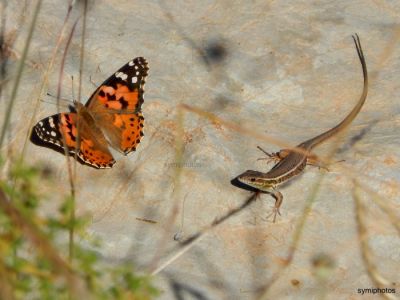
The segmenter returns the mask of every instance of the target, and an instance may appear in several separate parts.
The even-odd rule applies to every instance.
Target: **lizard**
[[[304,170],[307,164],[312,164],[310,160],[314,160],[316,156],[311,153],[311,150],[333,136],[344,130],[355,118],[364,104],[367,97],[368,89],[368,77],[367,68],[359,37],[356,33],[352,36],[357,52],[362,68],[363,76],[364,80],[362,93],[357,103],[348,115],[338,124],[332,128],[316,136],[301,143],[293,149],[283,149],[278,152],[270,154],[266,153],[273,161],[278,161],[267,173],[251,170],[246,171],[236,178],[241,183],[255,189],[259,192],[265,192],[271,194],[275,199],[275,205],[273,209],[273,223],[278,213],[280,216],[280,209],[283,199],[282,193],[278,190],[278,186],[288,181],[297,175],[301,174]]]

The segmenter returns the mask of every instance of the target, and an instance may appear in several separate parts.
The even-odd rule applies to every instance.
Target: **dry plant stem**
[[[8,130],[12,112],[16,99],[19,85],[27,58],[27,56],[29,49],[30,43],[32,39],[35,26],[41,6],[41,1],[38,1],[35,7],[27,38],[26,39],[22,54],[19,60],[15,79],[10,100],[6,109],[0,137],[0,150],[2,147],[6,134],[10,136],[12,130]],[[6,2],[2,0],[1,5],[2,12],[1,21],[1,41],[0,48],[1,55],[0,59],[1,69],[1,78],[3,84],[9,80],[5,78],[6,74],[6,54],[8,46],[5,39],[6,25]],[[0,288],[0,295],[2,299],[14,299],[13,286],[12,282],[9,281],[16,280],[16,274],[8,275],[11,273],[4,269],[5,264],[2,261],[2,265],[0,268],[0,281],[1,279]],[[13,260],[17,255],[17,250],[13,245]],[[8,157],[12,157],[11,147],[8,147]],[[3,87],[0,87],[0,100],[2,97],[2,93]],[[5,194],[1,191],[3,198],[6,199]]]
[[[57,42],[52,54],[43,78],[39,91],[39,95],[37,99],[33,108],[33,112],[29,124],[29,128],[32,128],[39,107],[40,99],[43,97],[44,91],[47,85],[50,71],[52,70],[55,61],[56,55],[63,39],[65,33],[67,22],[69,18],[71,13],[73,0],[71,0],[69,4],[66,16],[59,34]],[[21,155],[21,161],[24,158],[26,149],[27,142],[30,135],[29,131],[27,135],[26,135]]]
[[[372,73],[371,78],[373,82],[379,75],[379,71],[384,69],[393,53],[398,45],[400,38],[400,26],[397,26],[397,28],[394,32],[393,36],[390,39],[391,42],[386,44],[386,48],[383,48],[382,53],[376,61],[376,65],[375,70],[379,70],[375,73]]]
[[[184,109],[194,113],[213,122],[219,123],[226,127],[235,131],[243,134],[248,135],[258,140],[269,142],[276,145],[289,150],[303,154],[308,153],[302,149],[291,146],[287,143],[281,140],[275,139],[269,136],[264,134],[260,134],[251,129],[240,126],[235,123],[224,120],[209,112],[203,111],[202,109],[191,106],[184,104],[179,105]],[[360,173],[352,170],[351,168],[347,167],[343,164],[338,164],[339,168],[343,169],[346,175],[352,178],[360,178]],[[312,152],[310,153],[320,162],[328,166],[331,162],[330,155],[318,156]],[[367,175],[368,174],[363,174],[363,177],[367,178],[376,183],[378,179],[372,177]]]
[[[8,44],[12,45],[15,41],[17,36],[15,33],[10,39],[10,42],[6,36],[6,14],[7,4],[4,0],[0,4],[0,10],[2,13],[1,17],[0,38],[0,80],[6,79],[7,69],[6,67],[8,59],[12,56],[10,49],[12,47]],[[7,151],[6,157],[7,157],[12,161],[13,155],[12,147],[7,147],[6,151]],[[12,138],[12,132],[13,131],[9,130],[7,136],[9,146]],[[3,89],[0,85],[0,104],[3,99]]]
[[[49,243],[47,238],[42,234],[35,224],[30,221],[28,216],[24,216],[12,203],[7,197],[3,190],[0,188],[0,209],[8,216],[15,227],[19,228],[37,249],[39,249],[43,256],[47,258],[52,264],[54,273],[59,275],[65,278],[71,292],[76,293],[76,288],[77,280],[69,264],[66,263],[59,255],[57,250]]]
[[[87,7],[87,0],[84,0],[83,16],[82,31],[81,37],[80,58],[79,76],[78,91],[78,95],[77,100],[80,104],[81,100],[82,82],[83,75],[82,77],[83,72],[84,60],[86,29]],[[80,127],[81,125],[79,121],[80,116],[77,113],[77,139],[76,146],[80,145]],[[73,176],[74,174],[74,179],[76,179],[76,173],[77,159],[78,151],[75,151],[74,157],[75,155],[74,171]]]
[[[54,102],[50,101],[43,100],[39,100],[43,103],[50,104],[54,105]],[[68,110],[68,106],[70,105],[66,104],[65,105],[60,103],[60,107],[65,108],[63,109]],[[63,101],[66,99],[62,99],[62,98],[59,100]]]
[[[121,196],[124,192],[128,191],[129,188],[132,184],[132,178],[136,175],[136,171],[138,166],[136,165],[134,169],[131,170],[131,171],[118,186],[115,187],[116,192],[115,192],[113,197],[110,199],[110,203],[106,205],[103,209],[98,215],[94,215],[92,221],[93,223],[97,223],[103,220],[114,206],[117,204],[120,199],[121,201]]]
[[[386,198],[380,195],[375,191],[369,188],[369,186],[362,184],[357,180],[353,179],[359,187],[370,195],[375,203],[377,204],[384,213],[386,213],[389,218],[391,223],[395,228],[398,232],[399,236],[400,234],[400,219],[395,213],[396,209],[395,211],[394,207],[389,207],[388,203]]]
[[[257,199],[259,192],[255,192],[240,206],[231,210],[223,216],[215,220],[213,223],[197,233],[190,236],[180,243],[180,248],[172,257],[168,259],[158,267],[154,270],[150,272],[151,275],[155,275],[162,271],[190,249],[198,242],[208,233],[215,229],[219,225],[221,224],[229,218],[235,215],[244,209]]]
[[[93,216],[92,222],[95,223],[102,221],[104,217],[106,217],[109,211],[122,199],[121,196],[124,192],[128,191],[129,187],[131,186],[135,176],[137,176],[139,169],[145,164],[144,160],[140,159],[140,153],[138,153],[137,161],[133,169],[129,169],[129,172],[124,174],[124,178],[119,185],[115,187],[116,191],[111,199],[110,197],[110,202],[97,214]],[[149,144],[151,144],[157,133],[159,128],[157,128],[152,135],[147,137]],[[146,154],[151,156],[150,152]]]
[[[298,247],[299,243],[301,239],[305,224],[311,210],[313,204],[316,198],[322,183],[325,173],[320,173],[312,187],[310,193],[307,198],[303,211],[297,225],[295,227],[295,231],[292,240],[284,266],[275,273],[268,282],[264,286],[260,288],[259,295],[258,299],[268,299],[268,293],[273,284],[281,277],[285,270],[289,267],[293,260],[295,252]],[[345,133],[346,129],[337,135],[327,157],[333,158],[339,147],[339,141],[341,136]]]
[[[86,30],[87,10],[87,6],[88,2],[89,1],[85,0],[83,2],[84,7],[83,8],[83,15],[82,32],[81,39],[80,58],[79,78],[78,89],[78,95],[77,99],[80,103],[81,98],[82,84],[84,61],[85,46]]]
[[[267,294],[273,284],[279,279],[283,272],[290,264],[292,262],[295,251],[300,240],[301,236],[308,213],[311,209],[312,204],[315,198],[320,186],[324,174],[322,173],[317,180],[311,193],[307,200],[305,208],[299,223],[296,227],[296,229],[287,259],[287,262],[282,269],[278,270],[272,277],[272,278],[261,290],[261,299],[266,299],[268,295]],[[336,152],[338,147],[336,142],[334,147],[327,157],[332,157]],[[389,215],[393,221],[397,218],[391,212]],[[359,174],[353,174],[353,178],[358,178]],[[385,51],[386,52],[393,52],[393,48]],[[396,228],[398,228],[398,221],[392,223],[396,224]],[[388,211],[386,206],[384,210],[384,208],[380,205],[383,210]],[[398,34],[396,38],[400,38],[400,34]],[[325,162],[324,158],[319,160]],[[373,78],[378,75],[376,73]],[[368,258],[368,255],[364,257]],[[377,278],[381,278],[379,275]],[[348,175],[348,173],[345,174]]]
[[[215,122],[235,131],[254,138],[259,140],[268,142],[289,150],[295,152],[306,155],[311,155],[315,157],[323,163],[327,163],[330,159],[322,159],[314,153],[310,152],[298,147],[294,147],[288,143],[281,140],[273,138],[267,135],[261,133],[257,133],[254,129],[244,127],[242,124],[230,122],[231,121],[226,121],[218,117],[214,114],[209,112],[203,111],[202,109],[198,108],[185,104],[180,104],[179,107],[189,111],[209,120],[212,122]]]
[[[74,200],[76,196],[75,187],[75,178],[72,173],[70,161],[69,156],[68,145],[67,147],[66,139],[64,135],[62,135],[63,139],[62,139],[64,147],[67,166],[70,186],[71,192],[71,198],[72,204],[70,208],[71,213],[70,220],[70,224],[74,224],[75,216],[74,212],[75,210],[74,204]],[[57,112],[60,113],[60,101],[62,84],[64,71],[65,62],[68,51],[69,46],[71,42],[78,20],[74,24],[69,35],[64,51],[60,69],[59,80],[57,90]],[[69,229],[69,258],[72,262],[73,254],[73,248],[74,244],[73,237],[73,225]],[[79,145],[79,139],[77,142],[77,148]]]
[[[176,166],[173,185],[174,187],[172,199],[175,199],[170,215],[167,219],[166,224],[164,230],[166,233],[170,233],[175,220],[179,212],[179,201],[181,193],[180,192],[180,186],[181,168],[183,157],[183,127],[184,119],[183,110],[178,107],[177,114],[177,130],[175,148],[176,146],[175,157]],[[157,250],[153,258],[149,267],[149,271],[155,269],[158,263],[165,248],[167,241],[170,237],[168,234],[164,234],[158,245]]]
[[[346,166],[345,162],[340,164],[336,164],[337,168],[339,169],[338,172],[339,172],[346,175],[349,179],[360,179],[362,175],[363,180],[368,180],[376,184],[383,184],[388,183],[387,179],[386,181],[382,179],[374,177],[365,173],[360,173],[360,171],[355,170],[349,166]],[[329,157],[330,156],[326,155],[325,156],[321,156],[317,159],[320,161],[329,161]],[[384,196],[380,195],[375,191],[374,190],[375,195],[381,199],[384,199]],[[363,188],[363,189],[367,189],[373,191],[367,186],[369,185],[364,185],[360,183],[360,186],[364,187]]]
[[[1,16],[0,31],[0,82],[2,83],[3,80],[5,80],[6,74],[6,60],[7,62],[6,54],[6,50],[3,48],[6,47],[6,40],[5,35],[6,29],[6,12],[7,2],[4,0],[0,1],[0,8],[2,12]],[[2,90],[3,92],[2,84],[0,84],[0,103],[2,100]]]
[[[19,84],[21,79],[25,64],[31,40],[32,40],[34,30],[39,12],[41,6],[42,0],[38,0],[35,7],[27,38],[25,44],[22,54],[21,58],[19,61],[16,74],[14,85],[12,89],[10,100],[8,105],[6,111],[4,119],[0,136],[0,148],[1,150],[4,140],[11,118],[12,111],[14,106],[18,90]]]
[[[191,242],[192,243],[187,244],[182,247],[174,254],[159,266],[152,271],[150,273],[151,276],[155,276],[158,274],[175,261],[189,250],[198,242],[205,236],[203,235],[199,236],[196,236],[198,237]]]
[[[228,128],[240,133],[251,136],[259,140],[269,142],[276,145],[286,149],[303,154],[307,154],[303,149],[294,147],[294,148],[287,143],[277,139],[272,138],[267,135],[258,133],[253,130],[249,128],[246,128],[235,123],[224,120],[209,112],[203,111],[202,109],[191,106],[184,104],[179,105],[184,109],[196,114],[213,122],[219,123]],[[350,168],[345,166],[345,164],[339,164],[339,168],[344,170],[343,173],[352,178],[359,178],[360,174],[359,172],[355,172],[354,170]],[[327,155],[323,156],[318,156],[311,152],[320,162],[328,166],[331,162],[332,153],[328,153]],[[375,182],[378,180],[371,177],[364,173],[363,176]],[[337,136],[338,140],[346,130]]]
[[[267,155],[272,159],[278,161],[269,171],[265,173],[260,171],[248,170],[244,172],[237,177],[238,181],[246,185],[271,194],[276,199],[273,211],[273,221],[275,223],[276,215],[280,214],[279,209],[283,200],[283,196],[278,187],[304,171],[307,165],[314,164],[317,162],[315,156],[306,154],[301,154],[283,149],[278,152]],[[349,113],[338,123],[333,127],[319,134],[300,143],[297,147],[301,148],[310,153],[311,150],[343,131],[350,125],[359,113],[363,106],[366,100],[368,92],[368,71],[359,37],[356,33],[352,37],[362,69],[363,77],[363,87],[362,92],[358,100]]]
[[[284,270],[289,265],[293,258],[294,252],[301,236],[306,219],[308,210],[309,212],[318,190],[324,174],[321,174],[318,179],[307,201],[303,214],[293,238],[292,244],[290,248],[287,263],[284,268],[279,271],[273,276],[272,280],[261,289],[261,298],[266,298],[268,290],[272,285],[280,276]],[[218,122],[225,126],[234,130],[254,137],[258,139],[265,140],[277,144],[284,148],[289,148],[294,151],[298,150],[292,148],[287,144],[282,142],[257,133],[249,129],[246,129],[236,124],[219,119],[216,115],[182,103],[181,107],[213,122]],[[385,64],[389,57],[393,52],[395,43],[392,43],[392,47],[386,47],[383,53],[386,53],[385,58],[380,61],[382,61],[381,65]],[[384,208],[380,205],[388,214],[398,230],[399,227],[399,222],[395,221],[397,219],[391,211],[387,209],[387,207]],[[358,178],[360,174],[352,171],[352,178]],[[400,30],[398,30],[396,36],[396,40],[400,39]],[[329,161],[328,159],[319,158],[320,161],[324,162]],[[372,79],[376,78],[378,73],[374,73],[371,77]],[[380,200],[378,203],[383,204]],[[350,168],[342,168],[350,170]],[[333,154],[336,151],[332,151]]]
[[[292,151],[303,154],[307,153],[303,149],[294,147],[294,148],[287,143],[280,140],[275,139],[263,134],[259,134],[255,132],[249,128],[245,128],[236,124],[222,119],[211,113],[202,110],[202,109],[191,106],[185,104],[181,104],[182,108],[198,115],[201,117],[208,119],[212,122],[220,123],[224,126],[237,132],[251,136],[259,140],[269,142],[277,145],[283,148],[288,149]],[[354,171],[350,168],[345,166],[345,164],[340,164],[339,167],[345,171],[344,173],[348,176],[355,179],[360,177],[360,173]],[[318,156],[311,152],[321,163],[328,165],[331,161],[328,155],[322,156]],[[380,179],[378,179],[368,176],[367,174],[363,174],[363,177],[367,178],[375,182]]]
[[[375,286],[383,289],[390,286],[390,282],[381,275],[378,271],[376,266],[373,261],[373,255],[371,250],[368,244],[368,236],[366,227],[363,219],[366,214],[366,210],[365,206],[361,202],[360,191],[360,187],[355,179],[354,182],[353,197],[355,204],[355,212],[360,245],[363,260],[369,277]],[[385,293],[381,295],[387,299],[397,299],[393,294]]]
[[[313,203],[315,200],[324,176],[324,173],[321,173],[317,179],[313,186],[310,194],[307,198],[306,203],[298,223],[295,227],[295,230],[285,263],[282,268],[279,269],[264,286],[260,288],[259,293],[259,297],[256,299],[268,299],[268,293],[273,284],[282,276],[285,270],[289,267],[293,260],[295,252],[301,239],[305,224]]]
[[[178,233],[175,234],[175,237],[177,237],[184,234],[184,222],[185,206],[186,200],[188,195],[186,194],[182,200],[181,208],[180,212],[181,218],[180,223],[180,227]],[[179,238],[176,238],[176,240],[179,240]]]
[[[81,40],[80,57],[79,81],[78,88],[78,101],[80,104],[82,85],[82,79],[84,56],[84,51],[86,27],[87,5],[87,0],[84,0],[84,4],[83,19]],[[70,177],[71,187],[71,195],[70,216],[70,220],[71,224],[75,224],[75,207],[76,191],[75,186],[77,171],[76,173],[77,163],[77,159],[78,151],[75,151],[74,158],[73,170],[73,174],[69,173]],[[74,255],[74,228],[72,225],[69,229],[69,258],[71,262]],[[81,122],[79,121],[80,117],[78,113],[76,116],[77,128],[76,147],[78,148],[80,145],[80,132]],[[78,23],[74,23],[74,30],[76,25]],[[66,150],[67,148],[66,143],[64,143]],[[73,32],[72,30],[71,37],[72,37]]]

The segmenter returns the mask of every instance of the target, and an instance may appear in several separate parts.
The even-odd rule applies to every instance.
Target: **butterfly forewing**
[[[139,57],[132,60],[123,66],[111,76],[95,91],[86,104],[87,107],[94,112],[101,111],[101,109],[105,109],[109,111],[114,110],[123,113],[124,109],[134,113],[141,111],[141,106],[143,102],[143,98],[145,79],[148,73],[147,61],[143,57]]]
[[[146,60],[140,57],[134,59],[126,64],[121,68],[112,76],[103,83],[88,102],[87,106],[96,122],[107,137],[112,147],[126,155],[130,152],[135,151],[143,135],[144,118],[140,111],[143,101],[144,85],[148,69]]]

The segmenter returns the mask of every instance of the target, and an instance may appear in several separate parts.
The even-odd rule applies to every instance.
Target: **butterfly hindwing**
[[[132,151],[135,151],[141,139],[144,135],[143,132],[144,122],[144,118],[141,113],[133,115],[119,115],[120,120],[122,123],[122,131],[120,148],[124,153],[126,155]],[[116,121],[118,118],[116,115]]]
[[[47,147],[64,154],[65,152],[63,145],[62,137],[61,132],[59,128],[61,114],[56,114],[43,119],[36,124],[32,129],[30,137],[31,142],[39,146]]]
[[[77,118],[77,114],[73,112],[67,113],[56,114],[41,120],[33,127],[30,139],[34,144],[52,149],[65,155],[64,140],[69,154],[74,157],[77,146],[77,126],[76,122]],[[107,142],[99,129],[89,127],[82,118],[80,129],[81,134],[79,144],[79,149],[77,153],[77,161],[82,164],[89,165],[96,168],[111,168],[115,161],[107,147]]]
[[[104,123],[106,125],[102,128],[105,134],[109,139],[111,146],[126,155],[131,152],[135,151],[140,141],[143,136],[144,118],[140,112],[136,114],[114,114],[108,116],[111,118],[110,122]]]

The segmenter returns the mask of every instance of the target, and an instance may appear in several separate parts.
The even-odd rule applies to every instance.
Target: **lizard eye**
[[[250,180],[251,182],[255,182],[255,178],[251,178]]]

